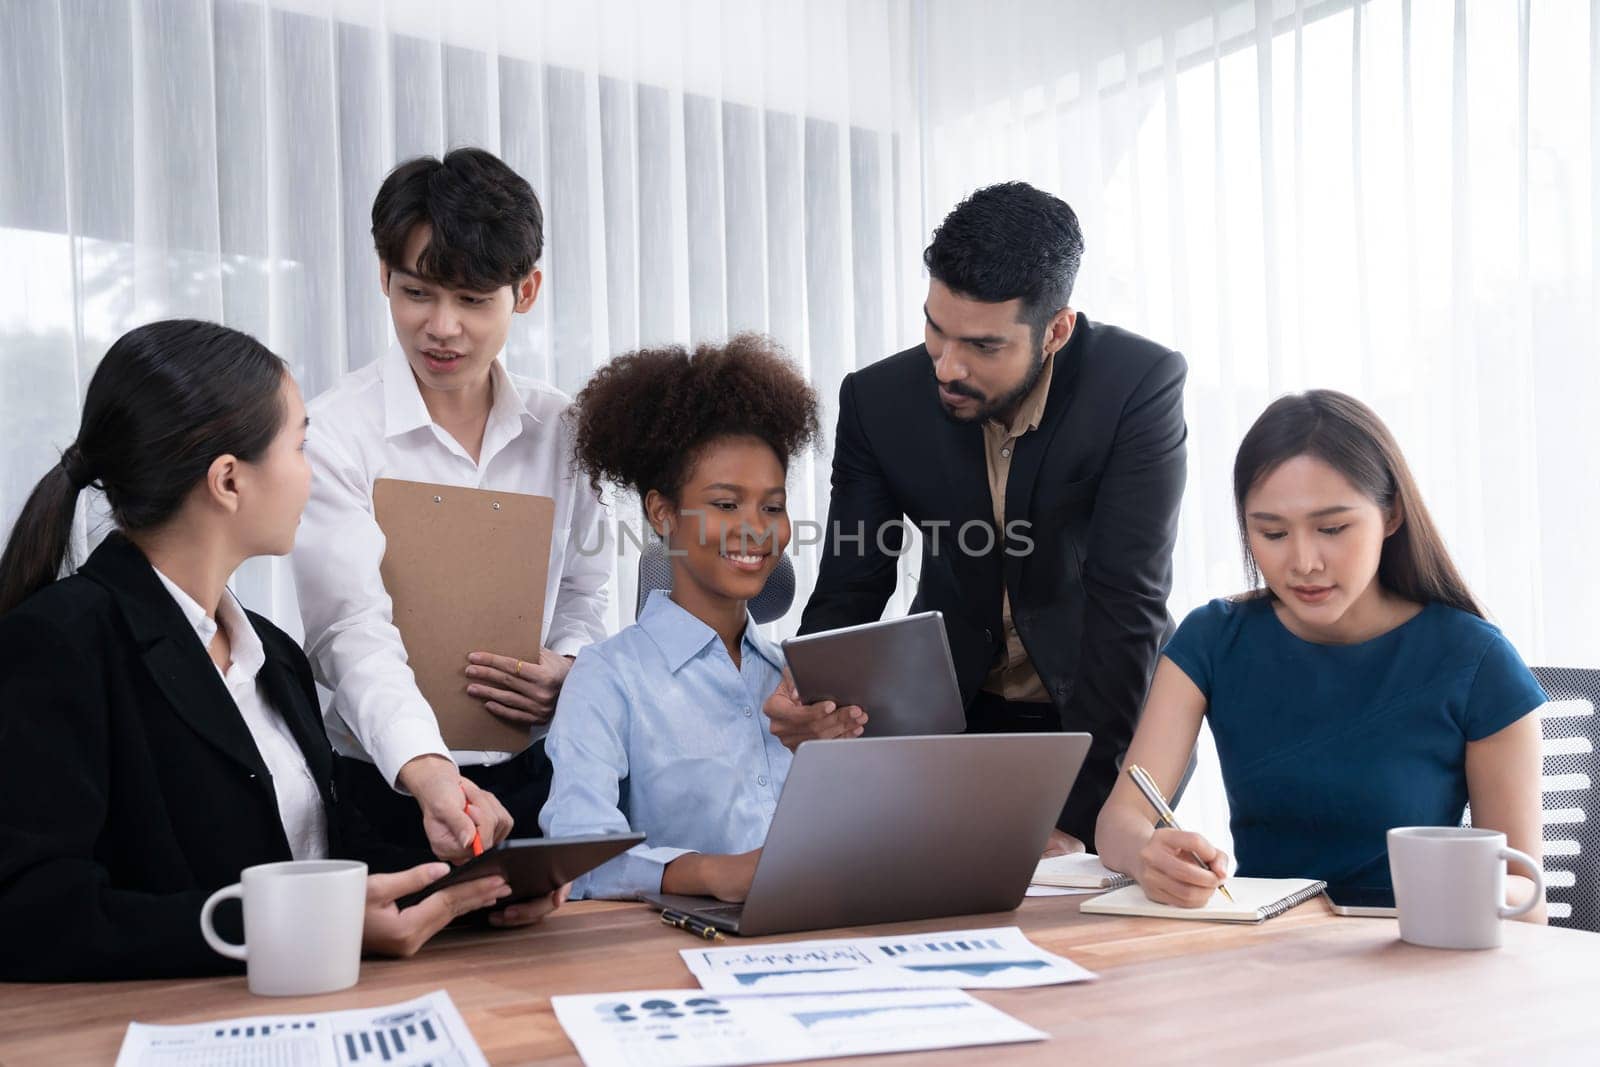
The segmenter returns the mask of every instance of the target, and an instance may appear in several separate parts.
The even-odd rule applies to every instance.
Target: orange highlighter
[[[481,839],[481,833],[475,826],[473,838],[471,843],[472,853],[475,857],[483,854],[483,847]],[[471,812],[470,805],[470,801],[464,805],[464,812],[470,817]]]

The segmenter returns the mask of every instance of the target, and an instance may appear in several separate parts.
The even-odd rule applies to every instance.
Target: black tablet
[[[439,889],[485,876],[502,875],[512,887],[512,894],[496,904],[496,908],[546,895],[645,840],[643,832],[578,837],[509,839],[458,867],[430,885],[397,901],[399,908],[411,907]]]

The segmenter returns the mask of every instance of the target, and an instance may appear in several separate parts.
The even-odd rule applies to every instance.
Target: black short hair
[[[426,280],[451,288],[488,292],[517,283],[531,272],[543,251],[543,219],[541,205],[530,184],[494,154],[477,148],[457,148],[440,159],[427,155],[403,162],[384,179],[372,206],[372,234],[378,256],[392,268],[413,269],[404,259],[406,242],[419,223],[431,226],[431,239],[415,265],[415,272]]]
[[[565,415],[574,433],[575,463],[598,493],[603,479],[633,489],[642,500],[652,488],[676,502],[701,449],[715,440],[752,435],[769,445],[786,471],[791,458],[817,438],[819,429],[817,394],[776,343],[759,333],[743,333],[723,345],[701,344],[692,354],[678,345],[621,354],[597,370]]]
[[[1036,342],[1052,315],[1068,305],[1083,252],[1083,238],[1077,217],[1067,203],[1024,182],[1008,182],[979,189],[955,207],[935,230],[923,258],[930,275],[956,293],[982,302],[1001,303],[1018,298],[1022,300],[1022,320],[1034,328]]]

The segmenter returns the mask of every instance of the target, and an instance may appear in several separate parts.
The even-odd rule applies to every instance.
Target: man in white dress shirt
[[[572,471],[570,435],[561,417],[569,398],[542,383],[510,375],[499,358],[514,315],[532,309],[541,284],[542,210],[530,185],[497,157],[478,149],[456,149],[441,160],[426,156],[403,163],[386,178],[373,204],[372,229],[397,340],[384,357],[348,375],[309,406],[317,429],[307,443],[314,484],[292,559],[309,655],[318,681],[333,692],[324,717],[342,766],[340,781],[380,835],[398,844],[412,843],[448,860],[468,856],[475,827],[491,828],[501,806],[515,819],[514,835],[534,836],[551,777],[542,738],[574,655],[603,636],[611,563],[601,531],[607,512],[595,492]],[[523,662],[486,648],[463,664],[466,689],[493,715],[530,729],[530,746],[519,754],[449,751],[411,672],[379,570],[386,541],[373,515],[372,485],[382,477],[540,495],[555,499],[555,519],[542,631],[545,645],[537,662]],[[440,553],[472,552],[471,544],[439,544]]]

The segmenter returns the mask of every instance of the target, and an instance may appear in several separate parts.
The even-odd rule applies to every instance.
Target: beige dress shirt
[[[1006,487],[1015,444],[1023,436],[1038,429],[1044,412],[1052,378],[1054,352],[1046,358],[1038,382],[1019,404],[1008,425],[989,419],[983,425],[987,472],[999,545],[1004,545]],[[1028,702],[1049,702],[1049,696],[1030,659],[1014,624],[1008,592],[1003,586],[1002,617],[1004,644],[983,685],[983,690],[1000,696],[1007,701]]]

